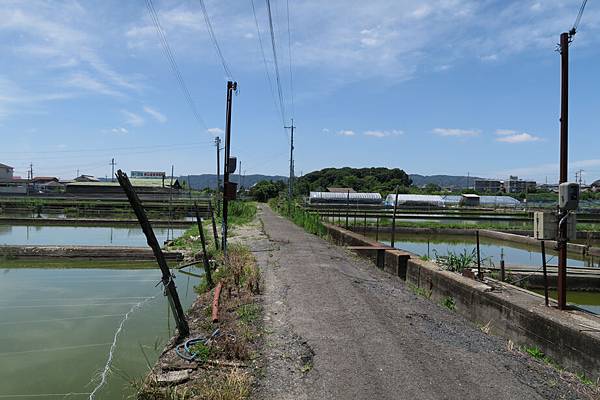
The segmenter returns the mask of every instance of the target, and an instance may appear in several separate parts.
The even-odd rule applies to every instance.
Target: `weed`
[[[310,371],[313,367],[313,366],[312,362],[308,362],[302,366],[301,371],[302,373],[306,373]]]
[[[575,375],[580,382],[587,386],[594,386],[595,382],[590,379],[583,373],[576,373]]]
[[[448,250],[447,255],[443,256],[438,255],[437,251],[434,250],[435,259],[436,263],[448,270],[451,271],[462,273],[462,271],[469,267],[474,265],[477,260],[476,249],[473,249],[471,253],[468,253],[467,249],[463,249],[463,252],[459,253],[456,253],[452,250]]]
[[[536,346],[532,346],[534,347],[525,347],[524,350],[525,352],[534,358],[541,360],[545,359],[545,354]]]
[[[415,294],[426,298],[428,299],[431,298],[432,292],[425,289],[412,284],[409,284],[408,286],[411,291]]]
[[[430,259],[431,258],[427,255],[422,255],[418,258],[422,261],[429,261]]]
[[[249,324],[255,321],[258,317],[260,313],[260,307],[256,304],[246,304],[239,307],[236,312],[240,321],[246,324]]]
[[[488,323],[482,326],[480,326],[480,330],[486,335],[490,333],[491,329],[492,320],[491,322],[491,319]]]
[[[455,300],[450,296],[448,296],[444,298],[442,302],[442,305],[452,311],[455,310],[456,306]]]
[[[212,353],[212,351],[211,347],[203,343],[199,342],[190,347],[190,352],[194,355],[196,360],[204,362],[208,360],[210,357]]]

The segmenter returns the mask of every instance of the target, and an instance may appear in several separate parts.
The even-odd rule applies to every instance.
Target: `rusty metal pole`
[[[546,259],[545,243],[542,239],[541,243],[542,261],[543,271],[544,287],[545,305],[547,306],[549,305],[548,284],[547,266]]]
[[[560,128],[560,176],[559,183],[567,182],[568,178],[568,81],[569,73],[568,69],[569,63],[569,49],[570,37],[569,33],[565,32],[560,34],[561,73],[561,105]],[[558,269],[557,292],[558,308],[562,310],[566,309],[566,291],[567,269],[567,223],[563,223],[559,228],[558,237]],[[564,214],[560,211],[558,220],[560,221]]]
[[[391,247],[394,247],[395,243],[395,232],[396,218],[398,199],[398,194],[399,188],[400,187],[396,186],[394,202],[393,213],[392,223],[391,242]]]

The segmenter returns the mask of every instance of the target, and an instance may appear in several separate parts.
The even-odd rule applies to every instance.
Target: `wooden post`
[[[377,215],[376,220],[376,241],[379,241],[379,215]]]
[[[210,266],[206,249],[206,243],[205,238],[202,221],[198,208],[197,204],[198,203],[194,202],[195,212],[199,231],[202,247],[204,270],[205,268],[205,275],[208,287],[212,288],[214,284],[213,284]]]
[[[500,273],[501,281],[504,282],[505,282],[506,277],[505,274],[505,266],[504,253],[503,248],[501,248],[501,252],[500,269],[501,269]]]
[[[211,201],[209,199],[208,206],[209,211],[211,218],[212,226],[214,242],[216,250],[219,250],[219,241],[217,228],[215,216],[212,207]]]
[[[543,270],[544,286],[545,305],[548,306],[549,304],[548,283],[547,268],[546,259],[545,244],[545,243],[542,239],[541,243],[542,261]]]
[[[116,174],[120,185],[126,194],[131,205],[134,211],[147,240],[147,243],[152,249],[162,274],[162,282],[178,329],[180,337],[184,337],[189,335],[189,327],[187,323],[183,309],[180,302],[174,281],[163,252],[159,244],[140,200],[132,186],[127,175],[119,169]]]

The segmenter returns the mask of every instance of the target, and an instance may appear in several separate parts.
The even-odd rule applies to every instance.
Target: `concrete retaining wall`
[[[397,254],[411,254],[394,249],[386,250],[385,265],[384,269],[392,274],[403,277],[409,284],[422,289],[432,300],[439,303],[448,298],[452,298],[456,306],[455,311],[476,324],[489,326],[492,333],[506,338],[521,346],[536,346],[562,366],[572,371],[583,373],[594,380],[600,378],[600,318],[591,314],[576,310],[560,311],[553,307],[545,307],[542,297],[534,293],[487,278],[482,282],[473,280],[454,273],[443,270],[434,263],[420,260],[414,253],[403,265],[396,265]],[[332,225],[325,224],[330,236],[336,243],[345,245],[376,246],[380,244],[363,236]]]

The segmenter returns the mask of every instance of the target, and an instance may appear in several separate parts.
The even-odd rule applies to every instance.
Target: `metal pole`
[[[505,267],[504,252],[502,247],[501,251],[501,255],[500,266],[501,270],[500,273],[501,281],[504,282],[505,282],[506,278],[505,271]]]
[[[291,120],[291,126],[283,127],[291,130],[290,147],[290,164],[289,169],[288,190],[288,215],[290,212],[291,204],[293,193],[294,166],[293,158],[294,144],[294,131],[295,127],[293,117]]]
[[[396,186],[394,202],[393,213],[392,223],[391,242],[391,247],[394,247],[395,243],[395,235],[396,215],[397,211],[398,197],[399,188],[400,187]]]
[[[478,279],[482,279],[481,265],[480,252],[480,247],[479,230],[477,230],[476,233],[476,239],[477,259],[477,263]]]
[[[561,105],[560,128],[560,176],[559,183],[565,183],[568,179],[568,82],[568,75],[569,46],[570,38],[569,33],[565,32],[560,35],[561,71]],[[567,224],[559,225],[558,240],[558,268],[557,291],[558,308],[562,310],[566,309],[566,290],[567,268]],[[559,211],[559,222],[564,214]]]
[[[215,139],[216,150],[217,172],[217,178],[216,195],[217,215],[220,215],[221,211],[220,192],[220,184],[221,186],[220,177],[220,149],[221,151],[220,145],[221,141],[220,137],[217,136]]]
[[[543,271],[544,287],[545,305],[547,306],[549,305],[548,288],[548,280],[547,271],[546,256],[545,247],[545,243],[542,239],[541,243],[542,261]]]
[[[227,94],[226,117],[226,128],[224,166],[224,172],[223,179],[225,191],[226,193],[229,180],[230,173],[229,168],[229,164],[231,144],[231,125],[232,103],[232,96],[237,87],[237,82],[227,81]],[[222,233],[222,248],[224,256],[227,257],[227,240],[228,218],[228,196],[224,194],[223,199]]]
[[[349,227],[349,220],[348,222],[349,214],[349,209],[350,205],[349,202],[350,192],[348,189],[347,193],[346,204],[346,219],[345,226],[347,230]]]

